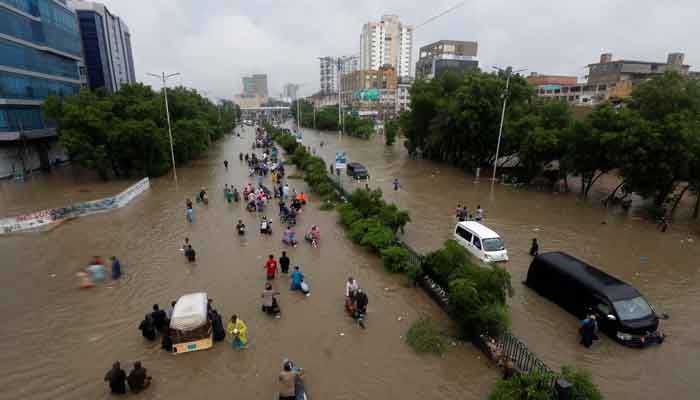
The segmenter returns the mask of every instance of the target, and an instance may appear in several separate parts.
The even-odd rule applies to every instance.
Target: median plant
[[[381,251],[381,254],[384,265],[387,270],[393,273],[403,273],[408,271],[411,265],[409,257],[410,257],[409,252],[402,247],[396,246],[391,246]]]
[[[555,400],[555,394],[550,383],[553,379],[553,375],[534,372],[523,374],[516,374],[509,379],[499,379],[496,383],[488,397],[488,400]]]
[[[421,318],[413,323],[408,330],[406,334],[406,341],[416,352],[423,353],[431,353],[439,355],[444,354],[447,348],[447,341],[438,324],[433,320],[426,318]]]
[[[497,336],[506,330],[510,323],[506,301],[507,297],[512,294],[510,275],[505,269],[495,265],[487,267],[474,262],[465,249],[453,240],[448,240],[441,249],[427,255],[422,266],[426,274],[448,291],[449,305],[449,312],[458,325],[461,333],[466,338],[473,338],[485,333],[491,336]]]
[[[589,372],[584,370],[579,370],[569,366],[563,366],[560,374],[532,372],[528,373],[517,373],[508,380],[501,379],[496,383],[488,397],[488,400],[556,400],[559,398],[552,386],[552,382],[559,377],[563,378],[571,384],[571,399],[578,400],[603,400],[604,398],[601,392],[592,380]]]

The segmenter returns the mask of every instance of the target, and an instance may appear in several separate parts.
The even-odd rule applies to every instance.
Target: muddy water
[[[111,398],[102,377],[116,359],[129,369],[133,361],[142,360],[155,382],[141,397],[147,399],[187,399],[206,398],[273,399],[279,364],[284,357],[293,358],[307,370],[306,381],[313,399],[426,399],[483,398],[498,374],[471,346],[457,345],[443,359],[417,355],[401,341],[409,322],[424,314],[444,319],[440,311],[420,291],[404,288],[401,278],[385,274],[377,258],[351,244],[337,225],[334,214],[320,212],[314,203],[301,215],[299,232],[317,223],[323,232],[322,248],[314,250],[304,244],[295,249],[282,248],[280,226],[276,224],[274,237],[261,237],[256,231],[258,221],[239,204],[226,204],[221,193],[225,183],[241,186],[248,178],[237,158],[240,151],[249,151],[251,130],[246,130],[244,139],[227,139],[203,161],[177,171],[180,181],[177,188],[168,177],[151,180],[151,189],[124,209],[71,221],[50,232],[1,237],[0,301],[0,399],[90,399]],[[206,290],[223,316],[237,313],[249,326],[250,349],[234,352],[226,342],[206,351],[177,356],[162,352],[158,343],[145,342],[136,327],[154,302],[163,306],[181,294]],[[104,196],[118,192],[132,182],[105,184],[64,172],[65,176],[40,177],[27,184],[1,183],[0,215],[10,215]],[[263,258],[272,252],[277,256],[286,249],[295,265],[301,265],[313,289],[308,299],[288,292],[289,279],[279,277],[275,285],[282,293],[280,300],[283,316],[275,321],[260,313],[260,297],[264,281]],[[94,255],[108,256],[120,255],[125,275],[119,282],[87,290],[76,289],[75,273]],[[368,330],[362,332],[342,311],[344,278],[353,274],[369,292]],[[189,226],[183,213],[184,197],[192,197],[203,185],[211,190],[211,202],[206,209],[196,205],[196,222]],[[190,237],[199,256],[196,264],[188,266],[178,249],[185,235]],[[239,218],[249,226],[249,234],[240,240],[233,228]],[[225,172],[222,163],[226,157],[231,163],[230,172]],[[292,186],[302,189],[302,181],[293,181]]]
[[[410,210],[413,221],[406,229],[406,242],[424,251],[437,248],[446,239],[450,238],[454,222],[454,209],[458,203],[467,204],[472,212],[480,204],[485,211],[485,223],[504,237],[511,259],[506,268],[511,272],[516,293],[511,302],[512,330],[551,366],[576,365],[590,370],[608,398],[660,399],[665,397],[683,399],[697,398],[700,383],[696,378],[700,371],[699,306],[700,286],[700,241],[697,222],[674,225],[665,235],[658,232],[652,224],[633,218],[609,213],[597,205],[579,201],[572,195],[558,195],[517,190],[498,185],[492,188],[487,178],[480,183],[456,169],[422,160],[410,160],[400,144],[387,149],[380,138],[367,141],[309,130],[304,134],[304,142],[312,146],[329,162],[337,151],[346,151],[349,161],[360,161],[368,167],[371,177],[370,186],[382,188],[387,198]],[[661,324],[669,339],[661,346],[642,350],[626,348],[605,337],[588,351],[577,342],[577,321],[561,309],[522,285],[531,259],[527,253],[532,237],[539,238],[541,251],[563,250],[586,260],[636,286],[659,311],[668,313],[672,318]],[[393,191],[393,178],[399,178],[402,189]],[[322,148],[318,145],[323,140],[327,144]],[[353,185],[343,177],[343,183]]]

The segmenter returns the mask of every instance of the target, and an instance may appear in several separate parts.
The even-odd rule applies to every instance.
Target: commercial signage
[[[346,156],[345,152],[336,152],[335,159],[335,168],[338,170],[346,169],[347,165]]]

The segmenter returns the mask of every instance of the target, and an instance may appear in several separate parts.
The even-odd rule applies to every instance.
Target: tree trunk
[[[607,206],[611,199],[612,200],[613,199],[619,189],[624,185],[625,181],[623,180],[614,190],[613,192],[609,194],[603,202],[604,205]]]
[[[596,175],[594,171],[594,174],[590,180],[588,185],[586,189],[584,194],[584,198],[587,198],[591,189],[594,185],[597,180],[605,173],[601,172],[600,172]]]
[[[670,211],[670,215],[673,216],[674,213],[679,204],[686,192],[690,187],[690,186],[688,183],[683,189],[675,201]]]
[[[581,175],[581,183],[580,196],[583,198],[585,198],[587,192],[586,187],[586,182],[585,175],[583,172]]]
[[[693,218],[696,219],[697,219],[700,213],[700,191],[696,196],[696,200],[693,213]]]

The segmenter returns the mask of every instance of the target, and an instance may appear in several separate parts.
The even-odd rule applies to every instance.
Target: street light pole
[[[153,74],[148,72],[148,75],[156,77],[162,79],[162,85],[164,93],[165,101],[166,114],[168,127],[169,138],[170,142],[171,158],[174,179],[176,184],[178,183],[175,162],[174,151],[173,138],[172,134],[171,123],[169,112],[169,106],[167,92],[166,80],[170,78],[181,74],[179,73],[174,73],[167,76],[164,71],[161,75]]]
[[[497,168],[497,164],[499,156],[502,133],[504,123],[506,107],[509,94],[509,85],[511,77],[513,73],[518,73],[526,70],[522,69],[516,71],[512,71],[512,67],[507,67],[505,71],[507,75],[506,84],[505,90],[503,96],[503,102],[501,118],[499,128],[496,152],[494,162],[493,169],[492,182],[496,181]],[[493,68],[499,71],[504,71],[499,68],[494,66]]]

